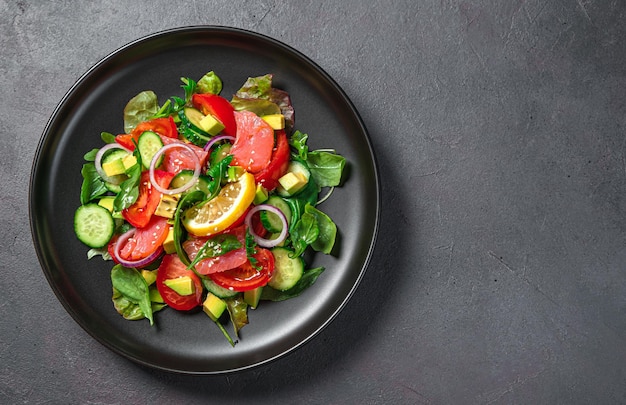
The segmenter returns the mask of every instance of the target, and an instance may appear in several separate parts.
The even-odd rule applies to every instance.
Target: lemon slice
[[[182,221],[184,226],[188,232],[198,236],[206,236],[218,233],[226,229],[244,214],[246,210],[252,203],[254,199],[256,188],[254,176],[248,172],[244,172],[236,182],[229,183],[224,186],[216,197],[204,204],[192,207],[185,212]]]

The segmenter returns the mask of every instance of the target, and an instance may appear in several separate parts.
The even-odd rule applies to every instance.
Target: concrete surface
[[[626,2],[604,0],[418,1],[345,1],[307,2],[255,1],[169,2],[0,0],[0,128],[1,220],[0,389],[0,403],[53,404],[263,403],[604,404],[626,403],[626,142]],[[313,59],[341,85],[363,116],[376,151],[383,184],[382,227],[371,265],[350,304],[328,328],[300,350],[267,366],[228,376],[184,376],[143,369],[112,352],[89,337],[61,307],[44,277],[34,251],[28,223],[28,181],[37,143],[55,106],[78,77],[107,54],[130,41],[164,29],[197,24],[225,25],[253,30],[287,43]]]

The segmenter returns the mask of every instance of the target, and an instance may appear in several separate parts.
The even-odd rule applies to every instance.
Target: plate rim
[[[380,174],[377,160],[372,146],[371,137],[359,112],[341,86],[320,66],[310,58],[293,47],[270,36],[250,30],[222,25],[189,25],[157,31],[128,42],[105,55],[80,75],[56,105],[47,121],[37,144],[36,151],[33,158],[29,180],[28,207],[31,236],[40,267],[56,297],[74,321],[92,338],[113,352],[133,362],[155,369],[177,373],[198,375],[215,374],[224,374],[246,370],[270,363],[295,351],[313,339],[335,319],[351,299],[362,280],[370,264],[378,237],[381,218],[381,197]],[[183,33],[189,34],[198,33],[229,35],[239,35],[270,43],[304,61],[327,80],[342,97],[342,101],[350,110],[364,139],[368,154],[371,160],[375,193],[375,212],[371,238],[358,277],[354,280],[350,289],[341,302],[332,312],[330,316],[296,344],[272,356],[252,362],[244,366],[227,369],[199,371],[164,367],[132,355],[109,342],[90,329],[86,323],[69,303],[52,276],[54,272],[44,251],[34,213],[37,177],[41,164],[41,154],[52,136],[50,132],[68,102],[86,81],[104,65],[130,49],[162,38]]]

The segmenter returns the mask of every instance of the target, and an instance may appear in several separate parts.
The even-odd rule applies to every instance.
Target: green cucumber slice
[[[80,206],[76,211],[74,218],[74,228],[76,235],[81,242],[92,248],[101,248],[107,245],[114,233],[115,225],[111,212],[107,209],[95,203],[91,203]]]
[[[285,291],[293,287],[302,277],[304,270],[304,262],[300,256],[292,257],[294,253],[291,249],[280,247],[277,247],[270,250],[275,257],[275,268],[268,285],[276,290]]]
[[[188,169],[184,169],[179,172],[172,180],[170,184],[170,188],[174,189],[179,188],[185,185],[192,179],[193,175],[193,171]],[[209,188],[210,180],[206,175],[200,175],[195,185],[185,192],[200,190],[206,194],[210,196],[211,192]]]
[[[261,210],[259,214],[261,222],[265,228],[272,233],[277,233],[282,231],[282,222],[277,215],[269,211]],[[275,207],[279,209],[284,214],[289,228],[291,221],[291,209],[285,200],[279,196],[273,195],[264,203]]]
[[[209,278],[207,277],[202,277],[202,281],[203,285],[206,289],[208,291],[213,294],[219,298],[229,298],[233,297],[239,293],[235,291],[222,287],[218,285]]]
[[[151,162],[153,158],[156,154],[164,145],[159,135],[154,132],[150,131],[145,131],[139,136],[137,146],[141,157],[142,163],[145,168],[150,168]],[[163,155],[161,155],[157,161],[155,167],[159,166],[163,160]]]

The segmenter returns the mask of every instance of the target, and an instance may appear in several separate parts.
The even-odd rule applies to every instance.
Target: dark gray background
[[[626,92],[626,3],[619,1],[561,0],[359,2],[342,0],[321,2],[240,1],[188,2],[68,1],[52,2],[0,0],[0,129],[1,218],[0,391],[0,403],[240,403],[244,400],[262,403],[624,403],[626,399],[626,199]],[[65,311],[48,285],[34,252],[28,221],[28,182],[36,146],[53,109],[80,75],[112,51],[133,40],[164,29],[197,24],[225,25],[253,30],[284,42],[313,59],[341,85],[362,115],[377,155],[382,183],[382,220],[378,242],[363,282],[344,311],[314,340],[287,357],[250,371],[222,376],[185,376],[144,369],[107,350],[83,331]]]

